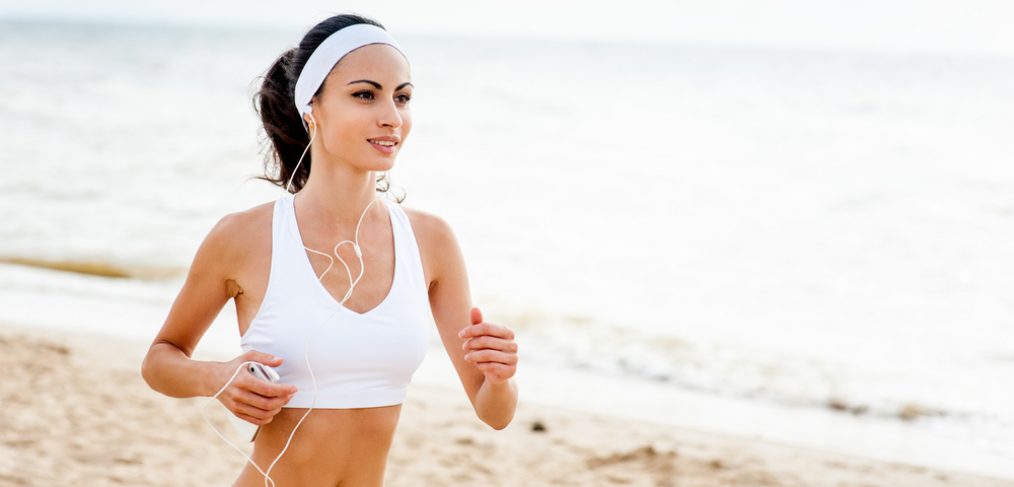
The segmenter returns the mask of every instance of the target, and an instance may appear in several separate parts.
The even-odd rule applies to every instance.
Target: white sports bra
[[[285,359],[276,369],[280,377],[279,383],[296,385],[298,390],[284,408],[310,408],[313,397],[313,385],[304,357],[305,349],[317,384],[317,393],[313,408],[358,408],[401,404],[406,396],[406,389],[427,351],[431,330],[428,294],[419,249],[408,217],[400,206],[380,197],[389,212],[394,237],[395,265],[394,277],[388,294],[380,304],[365,313],[359,313],[339,304],[318,279],[311,265],[298,228],[293,203],[294,195],[288,194],[275,200],[272,224],[272,253],[268,285],[261,307],[240,340],[241,349],[266,352]],[[355,277],[359,269],[352,268]]]

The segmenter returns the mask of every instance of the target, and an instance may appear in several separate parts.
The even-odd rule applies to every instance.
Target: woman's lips
[[[368,141],[367,142],[379,151],[385,154],[393,154],[394,151],[397,144],[393,146],[385,146]]]

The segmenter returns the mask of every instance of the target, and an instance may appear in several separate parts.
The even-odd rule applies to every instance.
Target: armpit
[[[226,282],[226,286],[227,296],[234,299],[237,296],[244,293],[243,289],[232,279],[228,279]]]

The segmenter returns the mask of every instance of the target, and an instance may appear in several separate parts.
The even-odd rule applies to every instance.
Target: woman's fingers
[[[237,402],[241,402],[262,410],[268,411],[278,409],[285,405],[289,401],[290,396],[268,398],[251,392],[240,390],[234,398]]]
[[[516,353],[518,349],[516,341],[486,335],[466,340],[461,347],[466,350],[492,349],[512,353]]]
[[[476,364],[476,367],[481,371],[485,373],[499,373],[497,374],[506,373],[509,371],[510,366],[497,362],[485,362]]]
[[[248,373],[245,373],[236,379],[236,382],[241,388],[246,389],[265,397],[285,397],[293,394],[298,390],[294,385],[270,383],[257,378]]]
[[[245,414],[239,413],[234,413],[236,417],[237,417],[253,424],[260,425],[266,424],[270,422],[270,420],[263,420],[252,417]]]
[[[517,355],[513,353],[507,353],[496,350],[483,349],[470,352],[464,356],[466,360],[477,363],[486,362],[497,362],[512,365],[517,363]]]
[[[257,424],[269,422],[274,416],[280,412],[280,408],[275,410],[266,411],[243,403],[235,403],[233,411],[237,415],[241,414],[262,422]]]
[[[514,340],[514,334],[512,330],[504,326],[496,324],[483,322],[478,324],[468,326],[459,332],[459,338],[465,338],[489,335],[498,337],[510,340]]]

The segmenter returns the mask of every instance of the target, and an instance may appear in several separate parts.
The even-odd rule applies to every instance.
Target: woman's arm
[[[229,299],[226,284],[229,273],[229,234],[238,228],[236,214],[230,214],[222,218],[211,230],[198,248],[184,284],[175,300],[161,329],[155,338],[141,365],[141,372],[144,379],[152,389],[169,396],[179,398],[213,395],[221,385],[218,370],[220,362],[197,361],[190,358],[199,341]]]
[[[254,424],[262,425],[270,422],[297,390],[293,385],[273,384],[258,379],[244,370],[223,388],[243,362],[252,361],[275,367],[280,366],[283,360],[255,350],[248,351],[228,362],[198,361],[190,358],[198,342],[229,299],[234,297],[228,279],[236,265],[243,257],[243,247],[232,242],[250,242],[251,234],[262,227],[251,221],[252,216],[242,213],[235,213],[223,217],[208,234],[198,249],[184,285],[173,304],[165,323],[153,342],[141,366],[142,376],[151,388],[168,396],[179,398],[202,396],[213,396],[221,390],[217,399],[236,416]]]
[[[482,322],[481,313],[472,306],[469,283],[463,255],[454,233],[446,221],[434,215],[427,215],[427,236],[434,269],[429,294],[431,308],[441,339],[446,350],[478,417],[495,429],[503,429],[510,423],[516,410],[517,390],[511,378],[515,371],[517,346],[513,341],[513,332],[505,326]]]

